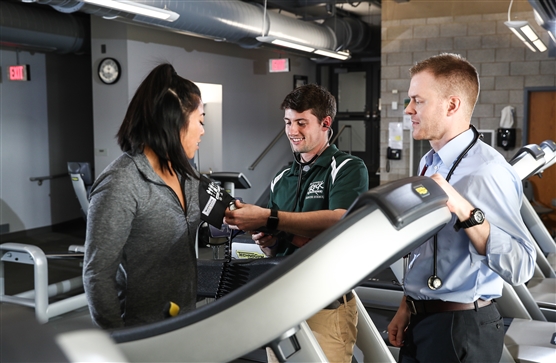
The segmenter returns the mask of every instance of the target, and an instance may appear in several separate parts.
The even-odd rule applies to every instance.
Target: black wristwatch
[[[470,218],[464,221],[458,221],[457,225],[461,228],[469,228],[473,226],[482,224],[484,222],[485,218],[484,212],[478,208],[476,208],[471,211]]]
[[[276,231],[278,227],[279,220],[278,215],[278,210],[274,208],[272,208],[270,214],[270,215],[267,220],[266,227],[269,231]]]

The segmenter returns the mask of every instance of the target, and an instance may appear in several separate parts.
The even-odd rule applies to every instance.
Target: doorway
[[[223,138],[222,115],[222,84],[212,84],[196,82],[196,84],[199,88],[203,97],[205,116],[205,134],[202,139],[204,141],[199,144],[199,149],[195,156],[193,161],[196,167],[199,172],[209,174],[212,172],[223,170]]]
[[[364,62],[352,63],[335,63],[319,65],[317,71],[317,82],[327,89],[337,98],[337,111],[336,120],[333,124],[334,142],[339,149],[362,159],[366,164],[369,175],[369,189],[380,185],[380,178],[378,174],[380,167],[380,115],[379,110],[380,84],[380,59]]]
[[[525,112],[523,144],[540,144],[544,141],[549,140],[556,141],[556,87],[548,88],[533,88],[525,89],[525,103],[526,107]],[[535,199],[544,206],[553,208],[554,212],[545,215],[542,219],[548,230],[552,236],[556,236],[556,167],[552,166],[544,171],[541,178],[535,176],[530,179],[533,188]]]

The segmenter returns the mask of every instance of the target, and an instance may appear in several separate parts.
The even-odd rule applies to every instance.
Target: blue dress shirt
[[[478,254],[463,228],[456,232],[454,226],[457,221],[456,215],[452,213],[452,219],[438,234],[437,265],[437,276],[442,279],[443,285],[438,290],[431,290],[427,285],[427,280],[433,273],[433,242],[432,238],[411,253],[407,272],[404,281],[405,294],[417,300],[436,299],[464,303],[469,303],[479,299],[488,300],[502,296],[503,280],[513,285],[523,284],[532,277],[535,266],[536,253],[530,234],[521,217],[520,210],[522,199],[522,182],[512,167],[497,151],[479,139],[455,169],[449,181],[452,186],[475,207],[482,210],[490,224],[490,233],[487,243],[485,256]],[[419,171],[427,165],[425,176],[430,176],[439,172],[445,179],[453,164],[463,150],[472,142],[474,135],[471,129],[450,140],[437,154],[433,149],[421,159]]]

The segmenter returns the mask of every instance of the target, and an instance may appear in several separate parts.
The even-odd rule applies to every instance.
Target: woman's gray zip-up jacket
[[[93,320],[100,328],[111,329],[158,321],[165,318],[165,307],[170,301],[179,305],[181,314],[195,308],[197,288],[197,270],[195,248],[195,237],[200,218],[198,193],[199,181],[193,178],[186,180],[180,177],[184,190],[186,212],[182,207],[177,195],[154,171],[144,154],[135,155],[123,154],[106,168],[95,181],[92,188],[88,213],[83,274],[84,286]]]

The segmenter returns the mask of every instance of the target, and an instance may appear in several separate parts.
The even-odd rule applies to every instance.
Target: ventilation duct
[[[530,4],[534,10],[536,20],[539,25],[549,32],[549,33],[556,44],[556,0],[529,0]]]
[[[38,0],[37,3],[49,5],[60,12],[71,13],[77,11],[108,18],[117,16],[166,29],[192,33],[214,39],[237,44],[244,47],[257,47],[261,45],[255,38],[262,34],[290,40],[317,48],[335,50],[364,49],[368,43],[368,38],[363,30],[368,28],[367,24],[357,19],[335,19],[335,24],[341,23],[340,27],[332,27],[333,19],[329,19],[331,25],[303,21],[270,11],[266,12],[266,17],[263,22],[264,9],[261,5],[237,0],[217,1],[181,1],[149,0],[141,1],[141,4],[166,9],[177,13],[181,16],[174,23],[138,15],[134,15],[115,10],[88,4],[75,0]],[[341,32],[332,30],[341,28]]]
[[[89,27],[88,18],[69,15],[51,11],[49,9],[4,1],[0,1],[0,44],[4,47],[17,48],[40,52],[73,53],[79,53],[88,51],[89,38],[88,31]]]

